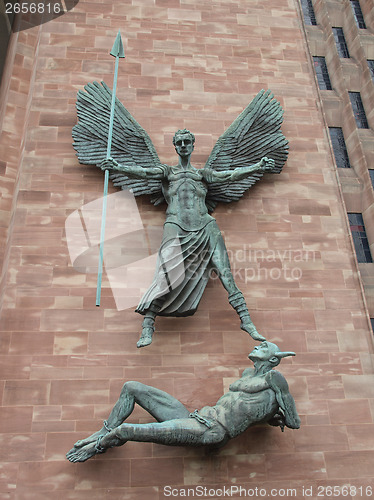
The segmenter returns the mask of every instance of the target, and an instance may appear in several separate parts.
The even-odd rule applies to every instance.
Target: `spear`
[[[119,30],[110,54],[115,57],[115,68],[113,81],[113,85],[111,107],[108,136],[106,159],[111,158],[111,151],[113,127],[115,107],[116,90],[117,84],[119,59],[125,57],[120,31]],[[103,259],[106,215],[109,176],[109,172],[107,168],[105,171],[102,216],[101,226],[100,243],[99,260],[97,284],[96,301],[96,306],[100,306],[101,290],[103,266]]]

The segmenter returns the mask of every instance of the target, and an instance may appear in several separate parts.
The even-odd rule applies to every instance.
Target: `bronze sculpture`
[[[241,319],[240,327],[256,340],[266,340],[257,331],[250,317],[244,297],[234,281],[224,241],[215,220],[208,212],[213,210],[219,201],[229,202],[238,200],[265,172],[279,173],[287,159],[288,143],[280,130],[283,112],[279,103],[270,92],[261,91],[218,140],[203,169],[196,169],[189,163],[194,147],[195,136],[186,129],[177,131],[173,141],[179,160],[178,166],[162,165],[148,135],[117,99],[116,103],[112,143],[112,158],[105,160],[106,142],[105,124],[109,122],[109,113],[112,94],[107,85],[94,82],[78,93],[77,106],[79,122],[73,129],[74,145],[81,163],[98,165],[104,170],[110,169],[110,176],[115,186],[131,190],[135,195],[152,194],[151,201],[156,205],[165,200],[168,205],[158,264],[153,282],[135,310],[144,316],[141,335],[136,347],[148,346],[152,341],[156,316],[187,316],[195,313],[212,270],[216,272],[228,294],[228,300]],[[100,122],[93,120],[95,115],[100,115]]]
[[[239,435],[252,425],[267,423],[271,425],[296,429],[300,427],[300,421],[293,398],[289,391],[288,385],[283,375],[273,369],[285,356],[295,356],[294,352],[280,352],[278,346],[270,342],[264,341],[247,356],[254,362],[254,368],[245,369],[240,379],[231,384],[228,392],[219,399],[214,407],[207,406],[191,413],[181,402],[163,391],[137,382],[125,382],[119,398],[101,429],[86,439],[76,442],[74,446],[66,455],[71,462],[83,462],[99,453],[103,453],[110,448],[123,445],[128,441],[150,442],[175,446],[223,446],[230,439]],[[158,421],[146,424],[123,423],[133,411],[136,402]]]

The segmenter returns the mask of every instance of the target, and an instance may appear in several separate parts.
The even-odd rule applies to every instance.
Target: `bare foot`
[[[254,340],[259,341],[264,341],[267,339],[258,333],[256,328],[252,322],[250,321],[249,321],[244,323],[242,322],[240,326],[241,329],[249,334]]]
[[[79,440],[74,444],[74,448],[81,448],[87,445],[92,443],[96,443],[99,438],[104,436],[109,432],[104,428],[101,429],[85,439]]]
[[[66,455],[67,459],[71,462],[75,463],[76,462],[84,462],[98,453],[99,453],[97,449],[96,448],[96,442],[92,442],[80,448],[77,448],[73,447]]]
[[[140,337],[137,343],[137,347],[140,348],[151,344],[154,331],[154,327],[143,327],[141,336]]]

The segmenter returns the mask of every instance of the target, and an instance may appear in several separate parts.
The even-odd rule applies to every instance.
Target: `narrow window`
[[[353,239],[356,252],[357,259],[359,263],[369,263],[373,262],[368,241],[363,220],[362,213],[349,213],[348,216]]]
[[[361,97],[359,92],[349,92],[349,95],[356,122],[358,128],[369,128],[364,108],[362,102]]]
[[[371,76],[374,81],[374,60],[367,60],[367,62],[371,75]]]
[[[332,90],[332,88],[327,68],[326,62],[324,57],[320,56],[313,56],[313,61],[318,83],[320,89],[325,90]]]
[[[371,182],[374,190],[374,170],[370,169],[369,172],[369,176],[370,174]]]
[[[317,25],[313,5],[311,0],[300,0],[305,23],[305,24],[310,25]]]
[[[358,0],[351,0],[351,4],[353,11],[353,12],[358,28],[362,29],[366,29],[366,26],[360,4]]]
[[[12,8],[10,8],[11,13],[7,13],[7,10],[5,8],[5,1],[0,3],[0,83],[6,59],[7,53],[8,43],[10,38],[12,25],[14,21],[15,15]],[[13,4],[16,2],[7,2],[7,5],[11,3]]]
[[[341,58],[350,58],[350,57],[343,30],[341,27],[333,27],[332,29],[337,49],[338,53]]]
[[[338,168],[350,168],[350,164],[345,142],[343,134],[342,129],[338,127],[329,127],[330,136],[333,148],[336,163]]]
[[[372,330],[374,333],[374,318],[370,318]]]

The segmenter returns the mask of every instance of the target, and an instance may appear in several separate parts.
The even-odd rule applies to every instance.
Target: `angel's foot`
[[[92,442],[84,446],[79,448],[73,447],[66,455],[67,459],[71,462],[75,463],[76,462],[83,462],[87,460],[95,455],[99,453],[104,453],[106,450],[97,447],[97,440],[94,442]]]
[[[229,296],[229,302],[235,310],[241,319],[241,323],[240,328],[244,331],[248,333],[254,340],[258,341],[262,341],[266,340],[263,336],[259,334],[250,317],[247,306],[245,302],[243,294],[239,290],[237,292]]]
[[[146,326],[142,328],[142,332],[140,337],[137,343],[137,347],[140,348],[151,344],[152,342],[153,335],[154,331],[155,330],[153,326]]]
[[[264,341],[267,339],[258,333],[258,332],[252,321],[251,321],[249,317],[247,320],[243,320],[241,323],[240,328],[244,331],[248,333],[254,340],[259,341]]]

